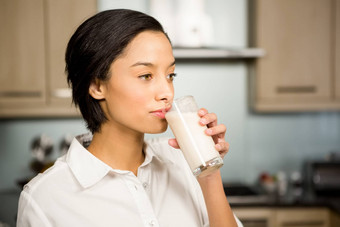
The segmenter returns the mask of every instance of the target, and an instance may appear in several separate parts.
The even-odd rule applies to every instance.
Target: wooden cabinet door
[[[244,227],[270,227],[275,226],[275,212],[273,209],[261,207],[251,207],[253,208],[248,207],[244,207],[240,208],[233,208],[233,210],[235,214],[242,223]]]
[[[256,33],[255,41],[257,46],[266,50],[267,55],[257,61],[256,70],[257,83],[256,100],[258,104],[272,105],[287,104],[292,104],[297,106],[301,104],[329,101],[332,96],[333,87],[332,76],[332,63],[333,17],[333,0],[257,0],[255,6],[255,13],[256,21],[255,29]]]
[[[45,86],[45,73],[46,75],[45,60],[44,22],[43,7],[43,0],[0,0],[0,111],[6,111],[6,107],[13,106],[37,106],[44,104],[46,95]]]
[[[335,7],[336,11],[335,16],[336,20],[335,39],[335,94],[337,101],[340,101],[340,0],[336,0],[335,3],[336,4]]]
[[[67,44],[71,36],[79,25],[87,18],[96,13],[96,0],[46,0],[47,2],[46,14],[47,22],[47,39],[48,73],[49,101],[49,105],[54,106],[62,106],[66,108],[71,108],[71,90],[68,86],[65,71],[65,55]]]
[[[284,227],[329,227],[330,223],[329,222],[329,211],[325,208],[291,208],[287,209],[278,209],[276,215],[276,225],[273,226]]]

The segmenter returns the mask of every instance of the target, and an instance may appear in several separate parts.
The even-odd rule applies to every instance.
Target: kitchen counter
[[[266,194],[261,191],[258,186],[233,185],[225,188],[225,192],[227,196],[229,202],[232,207],[288,207],[326,207],[340,214],[340,196],[317,196],[310,192],[306,192],[299,197],[294,197],[289,192],[286,196],[270,195]]]

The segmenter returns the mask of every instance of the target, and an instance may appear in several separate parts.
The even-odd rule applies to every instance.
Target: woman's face
[[[118,127],[122,130],[131,130],[142,133],[157,133],[164,132],[167,127],[167,123],[164,117],[164,112],[169,109],[174,95],[173,81],[175,66],[175,62],[170,42],[164,34],[160,32],[150,31],[144,31],[136,36],[128,45],[121,55],[112,64],[110,68],[111,77],[108,81],[102,82],[101,86],[103,97],[103,101],[101,101],[101,105],[108,119],[106,123]]]

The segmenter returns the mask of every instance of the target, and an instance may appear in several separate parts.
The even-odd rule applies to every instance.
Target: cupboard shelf
[[[173,52],[175,58],[179,60],[184,60],[189,59],[193,60],[198,59],[196,60],[207,59],[249,59],[262,57],[265,55],[265,51],[263,49],[259,48],[192,48],[178,47],[174,47]]]

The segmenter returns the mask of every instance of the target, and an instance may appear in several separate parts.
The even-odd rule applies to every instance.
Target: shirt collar
[[[97,158],[86,149],[93,137],[89,134],[85,134],[87,135],[82,135],[74,138],[70,146],[69,150],[67,154],[66,161],[68,164],[74,175],[81,185],[85,188],[89,187],[93,185],[102,179],[112,168]]]
[[[73,139],[66,157],[66,161],[74,175],[81,185],[85,188],[92,186],[98,182],[111,171],[120,174],[125,174],[129,172],[128,171],[113,169],[102,161],[96,157],[86,149],[92,141],[92,133],[80,135]],[[145,166],[156,160],[162,164],[171,163],[173,162],[162,157],[155,152],[159,149],[156,144],[154,140],[145,141],[144,145],[145,159],[140,167]]]

